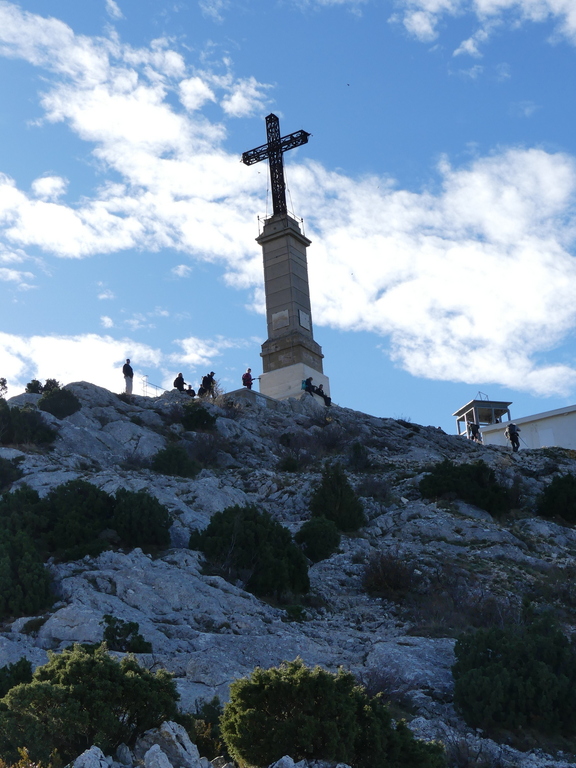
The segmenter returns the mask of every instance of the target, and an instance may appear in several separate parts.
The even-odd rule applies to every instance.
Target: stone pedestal
[[[330,395],[330,387],[328,377],[314,369],[302,363],[296,364],[265,373],[260,378],[260,392],[270,397],[280,400],[290,397],[300,396],[304,391],[302,388],[302,382],[312,375],[314,387],[323,384],[325,394]]]
[[[257,239],[263,251],[268,338],[262,346],[263,372],[260,382],[260,392],[277,399],[298,395],[301,391],[301,381],[312,375],[316,387],[323,382],[325,391],[329,395],[329,381],[323,374],[321,346],[314,342],[307,269],[306,249],[310,242],[302,233],[298,222],[287,214],[276,214],[266,220],[262,233]]]

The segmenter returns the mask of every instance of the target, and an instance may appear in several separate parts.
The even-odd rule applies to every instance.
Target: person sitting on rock
[[[179,392],[183,393],[184,392],[185,382],[183,378],[183,374],[182,373],[178,373],[178,375],[175,379],[173,383],[174,388],[176,388]]]
[[[317,394],[323,398],[326,406],[330,406],[331,404],[331,398],[325,393],[323,388],[323,384],[320,384],[316,389],[316,394]]]
[[[309,377],[305,380],[305,384],[304,389],[307,392],[311,395],[313,395],[316,389],[312,383],[313,379],[313,377]]]
[[[185,391],[187,395],[193,398],[196,396],[196,392],[195,392],[190,384],[189,384],[186,391]]]

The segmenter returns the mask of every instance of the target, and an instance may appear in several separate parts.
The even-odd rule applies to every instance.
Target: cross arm
[[[241,158],[243,163],[247,165],[251,165],[269,158],[271,152],[284,152],[307,143],[308,138],[311,134],[303,130],[301,130],[281,138],[279,142],[268,143],[243,153]]]

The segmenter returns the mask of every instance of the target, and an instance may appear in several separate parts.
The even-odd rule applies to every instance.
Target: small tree
[[[202,532],[192,533],[190,540],[190,548],[202,550],[212,567],[230,581],[243,580],[246,589],[260,596],[280,597],[288,593],[305,593],[310,589],[306,561],[301,551],[294,543],[288,530],[265,512],[261,512],[253,505],[243,507],[233,506],[213,515],[207,528]]]
[[[215,429],[216,421],[216,417],[209,412],[205,407],[196,402],[189,402],[184,406],[184,410],[181,422],[185,429],[189,431],[204,430],[211,430]]]
[[[190,457],[184,447],[176,445],[171,445],[166,448],[161,450],[156,453],[152,460],[152,469],[161,474],[190,478],[195,477],[200,470],[200,465]]]
[[[74,646],[59,654],[49,653],[50,659],[47,664],[36,669],[31,683],[16,686],[7,693],[0,708],[0,753],[9,759],[17,759],[19,746],[26,745],[33,759],[47,761],[53,751],[57,750],[63,760],[69,761],[94,744],[106,751],[112,750],[120,743],[132,744],[139,734],[177,716],[176,703],[179,697],[171,675],[163,669],[154,674],[138,665],[133,657],[128,656],[119,661],[111,657],[103,644],[99,646]]]
[[[31,394],[42,394],[43,387],[40,381],[36,379],[32,379],[31,381],[26,384],[25,392]]]
[[[19,684],[31,682],[32,678],[32,666],[30,661],[23,656],[15,663],[0,667],[0,698],[4,697],[9,690]]]
[[[3,398],[7,393],[7,382],[6,378],[2,377],[0,379],[0,398]]]
[[[576,477],[571,474],[565,474],[567,475],[554,477],[551,483],[548,485],[540,496],[538,502],[537,513],[545,518],[558,517],[569,523],[576,523]]]
[[[128,622],[106,613],[103,617],[101,624],[105,625],[103,639],[109,649],[114,651],[136,653],[152,653],[152,644],[144,639],[144,638],[139,632],[139,624],[136,622]]]
[[[50,413],[59,419],[66,418],[81,409],[81,403],[72,391],[65,389],[61,389],[57,386],[48,387],[48,381],[56,381],[54,380],[48,380],[44,389],[43,394],[38,404],[39,409]]]
[[[305,522],[295,536],[295,541],[302,546],[304,552],[309,559],[315,563],[327,558],[335,552],[339,547],[341,538],[337,528],[334,522],[322,516],[319,516]]]
[[[550,735],[573,737],[576,733],[576,646],[548,622],[541,621],[524,628],[479,630],[475,633],[461,636],[454,647],[457,661],[452,670],[455,681],[455,704],[470,726],[491,730],[500,728],[515,731],[529,729]]]
[[[134,492],[123,489],[119,489],[116,494],[112,526],[117,532],[125,545],[130,546],[149,547],[165,547],[169,545],[170,541],[169,529],[171,525],[171,516],[167,509],[154,497],[144,490]]]
[[[358,530],[366,521],[362,503],[355,493],[348,480],[345,472],[340,463],[334,464],[326,464],[322,472],[322,479],[318,488],[314,491],[310,503],[310,508],[313,516],[322,516],[334,522],[340,531],[349,532]]]
[[[446,459],[434,467],[430,474],[422,479],[419,487],[422,495],[428,498],[446,497],[457,498],[484,509],[492,514],[501,514],[510,510],[512,503],[512,497],[509,490],[497,482],[494,471],[482,460],[469,464],[455,465],[451,460]]]
[[[50,586],[50,579],[34,541],[24,530],[11,530],[5,521],[0,520],[0,619],[25,615],[32,615],[48,607],[53,601]]]
[[[241,766],[268,765],[288,753],[294,760],[313,759],[347,762],[357,768],[373,768],[381,765],[390,768],[441,768],[444,764],[442,747],[416,741],[402,722],[395,727],[388,711],[378,698],[370,698],[350,673],[341,670],[335,675],[318,667],[308,669],[300,659],[266,670],[257,667],[249,677],[234,681],[230,687],[230,701],[225,705],[221,723],[223,737],[230,754]]]

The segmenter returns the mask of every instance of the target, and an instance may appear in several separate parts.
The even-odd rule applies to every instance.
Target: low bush
[[[152,653],[152,644],[144,639],[144,638],[139,632],[139,624],[136,622],[128,622],[108,614],[105,614],[101,623],[105,626],[103,635],[103,639],[108,649],[114,651],[134,653]]]
[[[216,421],[216,417],[210,413],[207,409],[198,403],[194,402],[189,402],[184,407],[184,412],[181,419],[181,423],[187,431],[206,430],[211,430],[215,429]]]
[[[550,518],[558,517],[569,523],[576,523],[576,476],[569,474],[555,477],[552,481],[545,489],[538,499],[537,514],[543,517]]]
[[[339,547],[341,538],[337,528],[334,522],[322,516],[315,517],[304,523],[295,536],[295,541],[302,546],[303,551],[310,560],[315,563],[330,557]]]
[[[23,530],[14,531],[0,519],[0,619],[25,615],[32,615],[50,606],[53,601],[50,585],[50,578],[43,564],[43,560],[33,539]]]
[[[207,528],[201,532],[194,532],[190,538],[189,548],[200,550],[206,555],[210,568],[232,582],[240,580],[247,590],[259,596],[282,598],[291,593],[305,593],[310,589],[305,556],[293,541],[289,531],[265,512],[260,512],[254,505],[242,506],[233,506],[213,515]]]
[[[361,443],[356,441],[350,446],[348,458],[348,465],[351,470],[355,472],[363,472],[369,470],[372,465],[369,455],[368,449]]]
[[[310,509],[314,517],[322,516],[334,522],[339,530],[346,532],[352,532],[357,530],[366,523],[366,519],[361,501],[356,495],[347,478],[345,471],[339,463],[326,464],[322,472],[321,483],[313,493],[310,502]]]
[[[116,492],[112,525],[124,544],[133,547],[167,547],[170,542],[169,529],[171,525],[170,513],[156,498],[144,490],[134,492],[124,489],[120,489]]]
[[[223,709],[218,697],[215,697],[211,700],[196,704],[196,712],[192,715],[194,722],[194,733],[192,739],[198,748],[200,754],[210,760],[220,756],[228,757],[221,732],[220,721]]]
[[[256,668],[249,677],[234,681],[230,687],[230,701],[225,705],[221,723],[223,737],[230,754],[241,766],[269,765],[288,753],[294,760],[313,759],[345,762],[356,768],[372,768],[376,765],[385,765],[389,768],[440,768],[444,765],[443,749],[438,745],[417,741],[403,723],[393,724],[388,710],[378,698],[370,698],[349,673],[341,670],[335,675],[318,667],[310,670],[299,659],[268,670]]]
[[[35,410],[27,406],[21,409],[16,407],[10,408],[4,401],[0,399],[0,441],[4,444],[23,444],[32,443],[40,445],[50,444],[56,438],[57,432],[46,424],[39,413]]]
[[[32,679],[32,666],[30,661],[23,656],[15,663],[0,667],[0,698],[4,697],[9,690],[17,685],[30,682]]]
[[[371,556],[364,569],[363,580],[364,589],[370,594],[390,600],[396,601],[401,599],[418,585],[420,578],[416,572],[416,568],[414,564],[407,561],[405,557],[391,552],[378,552]]]
[[[42,394],[43,387],[40,381],[36,379],[32,379],[31,381],[27,383],[25,389],[25,393],[32,394]]]
[[[55,386],[51,388],[44,388],[43,394],[38,403],[38,408],[53,415],[59,419],[66,418],[81,409],[81,403],[72,391]]]
[[[496,481],[495,473],[484,461],[480,460],[472,464],[466,464],[456,465],[447,459],[436,465],[430,473],[420,481],[419,490],[425,498],[457,498],[479,507],[495,515],[505,513],[511,509],[512,501],[510,491]]]
[[[191,459],[184,447],[177,445],[171,445],[157,452],[152,460],[152,469],[161,474],[190,478],[194,477],[200,470],[200,466],[195,460]]]
[[[0,458],[0,491],[2,491],[8,487],[14,482],[22,477],[23,474],[18,465],[18,460],[11,460]]]
[[[66,763],[94,744],[108,753],[121,743],[132,744],[140,733],[176,717],[177,691],[171,675],[162,669],[154,674],[138,665],[133,657],[127,656],[120,661],[111,657],[104,644],[100,646],[75,646],[58,654],[51,653],[48,663],[36,669],[31,682],[13,687],[0,702],[0,754],[6,760],[17,760],[19,748],[25,745],[35,761],[47,761],[55,749]]]
[[[49,578],[43,564],[51,555],[63,560],[78,559],[87,555],[96,555],[110,546],[110,531],[116,531],[116,542],[126,547],[166,547],[169,543],[170,515],[166,508],[145,491],[131,492],[120,488],[115,498],[82,480],[74,480],[55,488],[43,499],[33,490],[26,486],[0,496],[0,617],[34,614],[52,603]]]
[[[522,628],[480,630],[460,637],[454,647],[457,661],[452,670],[455,681],[455,704],[470,726],[489,730],[502,729],[517,731],[528,729],[538,733],[568,737],[576,736],[576,646],[547,620],[541,620]]]

